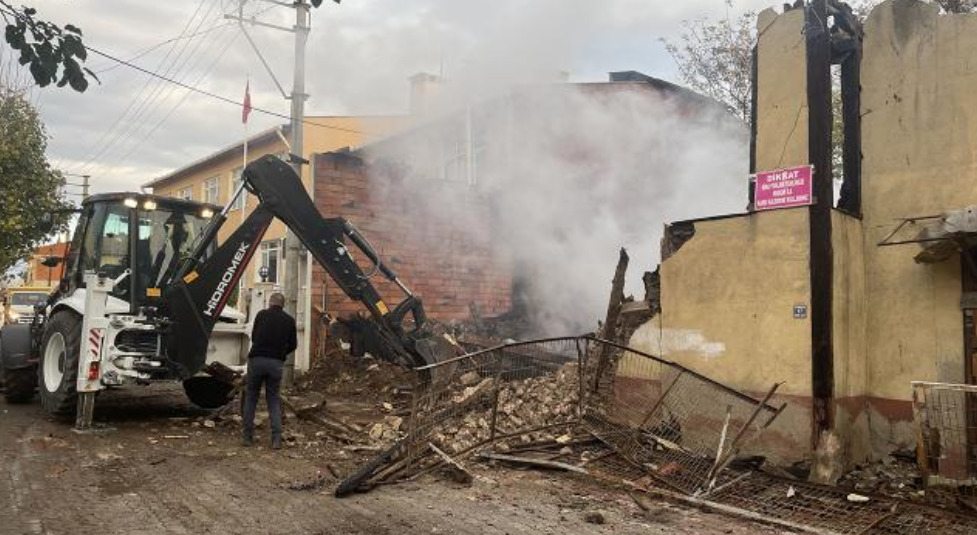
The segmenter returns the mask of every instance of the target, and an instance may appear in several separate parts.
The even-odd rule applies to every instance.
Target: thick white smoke
[[[748,169],[748,138],[745,126],[715,105],[673,94],[667,97],[646,83],[532,85],[514,88],[500,96],[452,112],[412,133],[367,152],[371,160],[397,160],[404,173],[428,179],[469,178],[459,167],[456,155],[471,152],[473,187],[484,190],[493,212],[493,241],[501,257],[511,259],[518,275],[528,278],[527,302],[538,334],[573,334],[593,329],[605,310],[618,249],[626,246],[632,259],[627,290],[641,297],[641,274],[657,266],[663,225],[670,221],[740,211],[745,207]],[[473,235],[483,236],[485,228],[469,228]],[[457,225],[467,225],[465,218],[454,218]]]

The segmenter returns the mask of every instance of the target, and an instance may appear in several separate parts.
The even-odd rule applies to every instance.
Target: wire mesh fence
[[[423,371],[430,374],[430,380],[416,385],[405,448],[406,452],[405,475],[426,467],[421,460],[430,454],[430,443],[450,455],[464,455],[480,446],[501,441],[517,440],[524,443],[554,437],[579,419],[580,409],[579,401],[580,385],[578,372],[582,357],[576,338],[562,338],[512,344],[488,349],[427,367]]]
[[[677,364],[626,347],[590,337],[569,337],[508,344],[479,351],[419,369],[407,425],[407,436],[382,456],[369,478],[391,480],[409,478],[444,464],[442,453],[457,459],[484,448],[502,453],[543,443],[565,445],[596,437],[644,475],[680,492],[699,495],[728,482],[742,470],[732,465],[743,445],[754,439],[778,414],[777,408],[707,378]],[[617,362],[625,355],[645,360],[651,374],[634,383],[616,375]]]
[[[917,434],[917,454],[919,467],[927,486],[953,488],[963,496],[970,498],[977,496],[975,489],[977,482],[977,386],[957,384],[924,382],[913,382],[913,405]]]
[[[778,408],[709,379],[681,366],[635,350],[600,340],[589,340],[588,361],[593,363],[607,358],[606,365],[595,364],[589,368],[593,373],[586,383],[593,396],[585,408],[584,423],[589,431],[611,446],[620,455],[666,486],[683,493],[701,495],[738,476],[739,469],[732,465],[745,445],[757,438],[779,413]],[[603,373],[610,378],[600,377],[602,370],[615,370],[622,358],[640,359],[637,367],[643,370],[640,378],[630,380],[615,373]]]
[[[824,533],[851,534],[977,533],[977,518],[887,497],[852,495],[847,490],[774,477],[757,469],[764,457],[750,455],[763,449],[763,433],[784,409],[768,403],[776,385],[760,400],[674,363],[621,345],[589,337],[568,337],[510,344],[484,349],[421,369],[413,393],[406,437],[343,481],[337,491],[338,496],[365,486],[406,480],[448,466],[465,470],[459,463],[472,454],[508,462],[515,460],[566,469],[630,488],[665,491],[698,503],[795,529]],[[930,468],[930,483],[949,483],[969,490],[974,470],[971,439],[975,429],[971,403],[977,388],[914,383],[914,405],[921,436],[920,461]],[[641,374],[621,374],[622,359],[629,359]]]

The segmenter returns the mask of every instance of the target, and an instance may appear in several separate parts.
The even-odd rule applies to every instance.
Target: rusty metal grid
[[[583,421],[588,430],[609,445],[624,458],[672,490],[691,495],[704,495],[742,473],[730,465],[749,443],[755,440],[779,413],[777,408],[713,381],[681,366],[635,350],[597,340],[590,340],[588,362],[610,350],[610,363],[602,368],[611,372],[612,380],[591,376],[586,380],[589,396]],[[642,377],[638,380],[630,380],[613,372],[622,358],[638,359]],[[599,367],[589,367],[596,374]]]
[[[917,436],[917,461],[926,486],[950,488],[969,498],[975,497],[977,482],[977,386],[945,383],[913,382],[913,405]]]
[[[914,535],[924,533],[951,534],[977,533],[977,518],[892,498],[872,496],[866,504],[848,501],[850,490],[821,486],[799,481],[788,481],[754,471],[746,472],[730,478],[708,495],[700,498],[689,497],[699,504],[722,507],[727,511],[738,511],[749,518],[765,520],[785,526],[817,533],[828,533],[841,535],[870,534]],[[599,480],[637,490],[663,489],[677,496],[682,494],[650,477],[648,472],[617,455],[601,456],[587,466],[590,475]]]
[[[490,445],[500,452],[541,441],[595,435],[633,465],[673,489],[690,494],[707,492],[739,474],[728,466],[740,449],[778,414],[777,409],[676,364],[594,337],[567,337],[508,344],[479,351],[419,369],[406,428],[407,436],[373,464],[372,480],[402,480],[427,471],[445,461],[438,451],[457,459]],[[625,355],[634,355],[653,367],[653,372],[637,389],[615,379],[618,360]],[[594,366],[595,358],[608,357],[601,368]]]
[[[894,506],[894,511],[864,533],[875,535],[910,535],[923,534],[960,535],[977,533],[977,519],[960,515],[945,511],[941,511],[914,505],[901,503]]]
[[[532,341],[486,349],[426,368],[425,380],[415,385],[407,436],[377,461],[369,479],[373,484],[414,478],[444,465],[446,458],[434,454],[434,447],[456,460],[486,449],[524,454],[559,437],[570,441],[570,462],[596,479],[637,489],[661,489],[687,499],[818,533],[854,534],[977,533],[977,519],[891,498],[873,496],[866,502],[848,500],[847,490],[775,478],[744,465],[729,462],[750,452],[752,445],[762,449],[763,430],[779,415],[781,408],[737,391],[673,363],[589,336]],[[928,406],[916,403],[919,414],[932,429],[958,429],[950,424],[961,421],[960,405],[928,392]],[[620,375],[618,364],[623,357],[642,359],[643,371],[639,381]],[[945,443],[956,434],[927,431]],[[609,357],[602,367],[593,364],[601,355]],[[933,457],[946,465],[945,457]]]
[[[801,482],[780,480],[761,474],[755,474],[709,496],[710,500],[792,523],[814,527],[835,533],[848,534],[865,533],[892,513],[893,502],[871,499],[866,503],[851,502],[846,497],[846,492],[840,489],[831,489]]]

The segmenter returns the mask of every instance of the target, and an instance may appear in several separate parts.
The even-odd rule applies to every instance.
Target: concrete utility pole
[[[294,9],[296,13],[295,25],[290,28],[258,21],[254,17],[244,18],[243,7],[248,0],[239,0],[237,15],[225,15],[225,18],[238,21],[242,31],[258,57],[285,99],[290,100],[291,104],[290,125],[291,131],[289,152],[298,158],[291,164],[298,175],[302,177],[304,105],[308,96],[305,92],[305,52],[310,26],[310,4],[308,0],[295,0],[290,3],[273,0],[266,1]],[[286,94],[274,73],[258,47],[245,28],[244,23],[291,32],[295,35],[294,48],[293,86],[290,94]],[[299,292],[303,279],[298,258],[303,254],[303,248],[294,232],[287,229],[285,241],[285,261],[284,292],[286,299],[285,310],[297,320],[308,321],[303,312],[301,319],[298,313]],[[294,377],[295,357],[294,353],[287,358],[284,374],[285,384],[291,384]],[[309,330],[310,324],[303,327]]]
[[[293,5],[296,12],[296,22],[294,27],[295,43],[293,81],[291,97],[291,152],[299,158],[291,164],[298,175],[302,176],[303,141],[304,103],[308,96],[305,92],[305,52],[309,29],[310,4],[305,0],[296,0]],[[285,310],[299,321],[298,309],[299,289],[303,279],[300,272],[299,257],[304,251],[292,229],[288,229],[286,235],[285,276],[284,292],[286,299]],[[293,352],[287,359],[284,376],[285,384],[291,384],[294,377],[295,355]],[[309,324],[305,328],[312,328]]]

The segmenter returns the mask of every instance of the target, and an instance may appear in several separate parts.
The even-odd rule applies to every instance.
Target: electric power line
[[[179,90],[159,80],[153,80],[154,84],[149,94],[140,104],[128,122],[116,136],[109,151],[105,153],[101,162],[94,164],[99,168],[104,168],[109,165],[110,154],[124,153],[121,157],[117,156],[113,158],[116,162],[127,157],[132,151],[125,151],[125,146],[141,145],[143,139],[149,135],[146,130],[152,130],[150,124],[158,118],[157,111],[162,109],[162,115],[167,115],[164,108],[170,100],[174,92]],[[218,42],[214,40],[214,34],[202,39],[197,40],[191,45],[191,41],[186,41],[167,70],[167,74],[182,81],[187,80],[200,63],[203,57],[199,53],[205,44],[209,49],[211,41]],[[211,14],[204,15],[197,27],[201,27]],[[139,141],[132,141],[138,137]]]
[[[108,129],[104,130],[92,146],[92,150],[89,156],[81,165],[82,171],[91,167],[94,161],[102,156],[112,145],[119,135],[119,128],[125,128],[123,122],[143,101],[148,90],[154,86],[152,80],[147,79],[125,108],[115,119]],[[180,31],[180,37],[187,35],[190,28],[203,6],[202,0],[186,23]],[[158,64],[157,69],[163,69],[167,67],[169,59],[178,46],[174,43],[166,52]]]
[[[182,87],[191,91],[235,106],[242,107],[243,102],[208,91],[199,88],[182,82],[152,71],[130,62],[124,60],[90,46],[86,46],[90,52],[128,67],[148,75],[178,86]],[[333,130],[359,134],[368,134],[371,132],[329,125],[309,120],[303,120],[302,123],[308,125]],[[252,106],[252,111],[279,118],[290,120],[291,118],[287,115],[258,107]]]
[[[120,115],[106,133],[102,135],[96,144],[97,148],[92,156],[88,158],[81,168],[82,171],[90,170],[97,160],[106,154],[121,142],[125,142],[131,134],[134,129],[138,130],[143,124],[139,121],[147,107],[156,98],[163,86],[161,82],[151,79],[147,79],[135,97]],[[190,44],[189,40],[169,48],[159,65],[165,74],[178,76],[180,69],[174,70]],[[202,8],[206,5],[206,0],[200,0],[196,9],[181,31],[181,36],[186,35],[188,31],[197,32],[213,11],[214,3],[192,30],[190,30]],[[169,61],[175,51],[175,57]]]
[[[118,160],[115,163],[115,167],[127,162],[129,157],[149,139],[173,114],[187,99],[193,93],[190,91],[185,91],[182,96],[154,126]],[[218,54],[197,78],[195,83],[199,84],[209,73],[226,53],[237,39],[238,35],[234,33],[229,40],[224,45]]]

